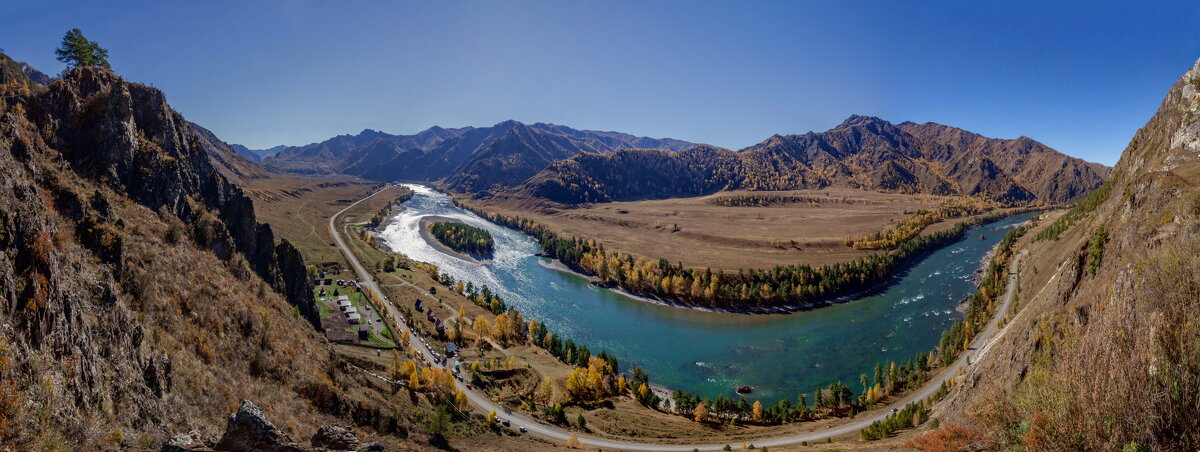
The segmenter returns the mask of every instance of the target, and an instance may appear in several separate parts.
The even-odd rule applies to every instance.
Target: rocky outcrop
[[[278,254],[270,226],[256,222],[252,201],[214,166],[211,159],[214,153],[226,155],[233,151],[214,151],[210,147],[225,144],[197,132],[197,127],[172,110],[160,90],[127,82],[107,70],[95,68],[76,68],[61,81],[53,84],[29,106],[41,129],[53,131],[47,139],[49,145],[58,150],[76,173],[106,185],[153,210],[164,210],[190,224],[196,242],[229,260],[236,253],[243,255],[260,277],[285,294],[290,302],[305,310],[311,310],[314,301],[310,292],[298,289],[297,282],[306,279],[303,262],[296,255],[282,256]],[[287,260],[287,268],[281,268],[281,260]],[[219,221],[210,221],[210,211]],[[314,327],[320,329],[319,321],[312,321]]]
[[[269,178],[270,174],[257,164],[260,159],[251,153],[249,157],[238,150],[246,148],[228,144],[219,139],[215,134],[199,125],[188,122],[191,127],[201,141],[201,145],[205,149],[214,165],[225,177],[237,182],[249,179]]]
[[[351,427],[343,424],[331,424],[320,427],[313,435],[310,440],[311,447],[297,443],[277,428],[267,417],[266,412],[249,400],[243,400],[238,409],[227,418],[225,430],[218,441],[211,440],[194,431],[177,435],[163,444],[160,450],[164,452],[324,452],[357,451],[362,446],[360,440]],[[376,442],[361,448],[365,450],[382,451],[385,449]]]
[[[288,424],[311,428],[337,414],[316,414],[306,407],[311,404],[291,388],[319,380],[348,403],[356,403],[405,428],[409,422],[388,406],[384,395],[356,388],[356,395],[344,395],[345,373],[312,324],[316,317],[301,257],[290,244],[276,244],[270,228],[257,222],[249,198],[215,169],[194,130],[164,102],[158,90],[125,81],[104,70],[80,68],[45,87],[32,87],[20,78],[0,84],[0,445],[15,450],[121,450],[166,442],[167,428],[206,431],[228,408],[225,401],[254,398],[270,405],[297,408],[285,414]],[[204,448],[216,443],[180,440],[173,447]],[[296,318],[293,304],[306,318]]]
[[[311,438],[311,444],[313,447],[340,451],[348,450],[352,451],[358,449],[360,444],[359,439],[351,427],[340,424],[335,424],[321,427]]]
[[[249,400],[243,400],[237,411],[229,416],[225,432],[214,448],[221,451],[240,452],[300,452],[306,450],[293,441],[266,418],[265,413],[257,406]]]

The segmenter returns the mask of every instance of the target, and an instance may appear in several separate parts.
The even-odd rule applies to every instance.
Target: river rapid
[[[866,297],[813,310],[784,314],[742,314],[710,312],[652,304],[588,284],[588,279],[544,265],[548,260],[535,255],[541,248],[525,234],[500,226],[454,206],[448,196],[421,185],[405,185],[416,192],[379,235],[393,251],[436,265],[456,279],[488,285],[527,318],[536,318],[556,334],[586,345],[594,354],[604,349],[618,357],[622,370],[641,366],[656,384],[698,393],[705,397],[734,396],[734,388],[747,384],[757,390],[746,398],[770,403],[808,393],[839,379],[858,392],[859,374],[872,372],[875,362],[895,360],[900,362],[937,345],[941,332],[962,316],[954,307],[975,289],[973,276],[1005,232],[1031,218],[1035,213],[1020,214],[968,229],[960,240],[931,253],[897,277],[893,284]],[[447,217],[488,230],[495,239],[495,255],[490,262],[476,263],[439,251],[420,237],[420,219],[426,216]]]

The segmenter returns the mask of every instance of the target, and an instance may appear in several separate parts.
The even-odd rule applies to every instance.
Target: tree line
[[[915,237],[928,226],[944,220],[980,214],[992,209],[999,205],[995,202],[980,198],[973,199],[951,200],[946,202],[939,208],[934,210],[920,209],[914,212],[905,212],[907,216],[896,224],[882,231],[865,236],[852,237],[848,236],[844,237],[844,244],[860,250],[892,250]]]
[[[494,223],[524,232],[539,242],[544,255],[557,259],[573,270],[595,276],[606,284],[641,295],[693,306],[737,310],[788,308],[792,309],[816,305],[885,281],[901,268],[926,252],[957,240],[968,226],[996,219],[1000,215],[991,215],[960,222],[950,229],[912,238],[900,244],[890,251],[872,254],[851,261],[813,267],[808,265],[781,265],[768,269],[742,269],[735,273],[707,268],[686,268],[680,264],[672,264],[664,259],[654,260],[604,249],[603,245],[591,240],[561,236],[534,221],[519,217],[490,213],[456,200],[455,204],[486,218]]]
[[[411,199],[414,195],[413,191],[406,188],[401,188],[401,193],[388,203],[377,211],[368,222],[368,226],[371,228],[376,228],[388,217],[394,208],[396,206]]]
[[[429,228],[432,235],[440,242],[456,251],[474,255],[490,256],[494,248],[494,240],[490,233],[483,229],[461,223],[445,221],[440,221],[431,224]]]
[[[831,203],[848,204],[870,203],[863,199],[849,198],[845,196],[833,197],[829,192],[825,192],[825,196],[821,196],[798,194],[760,193],[727,195],[711,199],[713,204],[726,207],[768,207],[777,205],[800,204],[808,204],[812,206]]]

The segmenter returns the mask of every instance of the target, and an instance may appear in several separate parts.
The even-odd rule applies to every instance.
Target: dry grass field
[[[608,249],[651,258],[662,258],[689,266],[736,270],[740,268],[765,268],[783,264],[819,265],[847,261],[873,252],[854,249],[843,244],[844,237],[878,232],[904,217],[906,211],[938,208],[949,196],[891,194],[841,188],[766,192],[733,191],[698,197],[595,204],[572,209],[533,208],[517,200],[471,200],[486,211],[530,218],[561,234],[596,240]],[[721,203],[738,196],[773,196],[802,201],[777,203],[764,207],[725,206]],[[928,233],[948,228],[961,219],[952,219],[929,226],[922,233]]]
[[[327,221],[329,217],[350,203],[364,196],[380,183],[351,178],[297,176],[273,174],[270,178],[248,179],[243,181],[245,191],[253,200],[258,219],[271,225],[277,239],[287,239],[299,250],[308,262],[344,261],[328,233]],[[385,193],[357,206],[348,218],[353,222],[364,221],[394,197]]]

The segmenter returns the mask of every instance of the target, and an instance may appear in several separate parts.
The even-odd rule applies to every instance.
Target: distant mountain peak
[[[884,125],[888,126],[893,125],[889,122],[877,117],[853,114],[846,119],[834,128],[858,127],[876,125]]]

